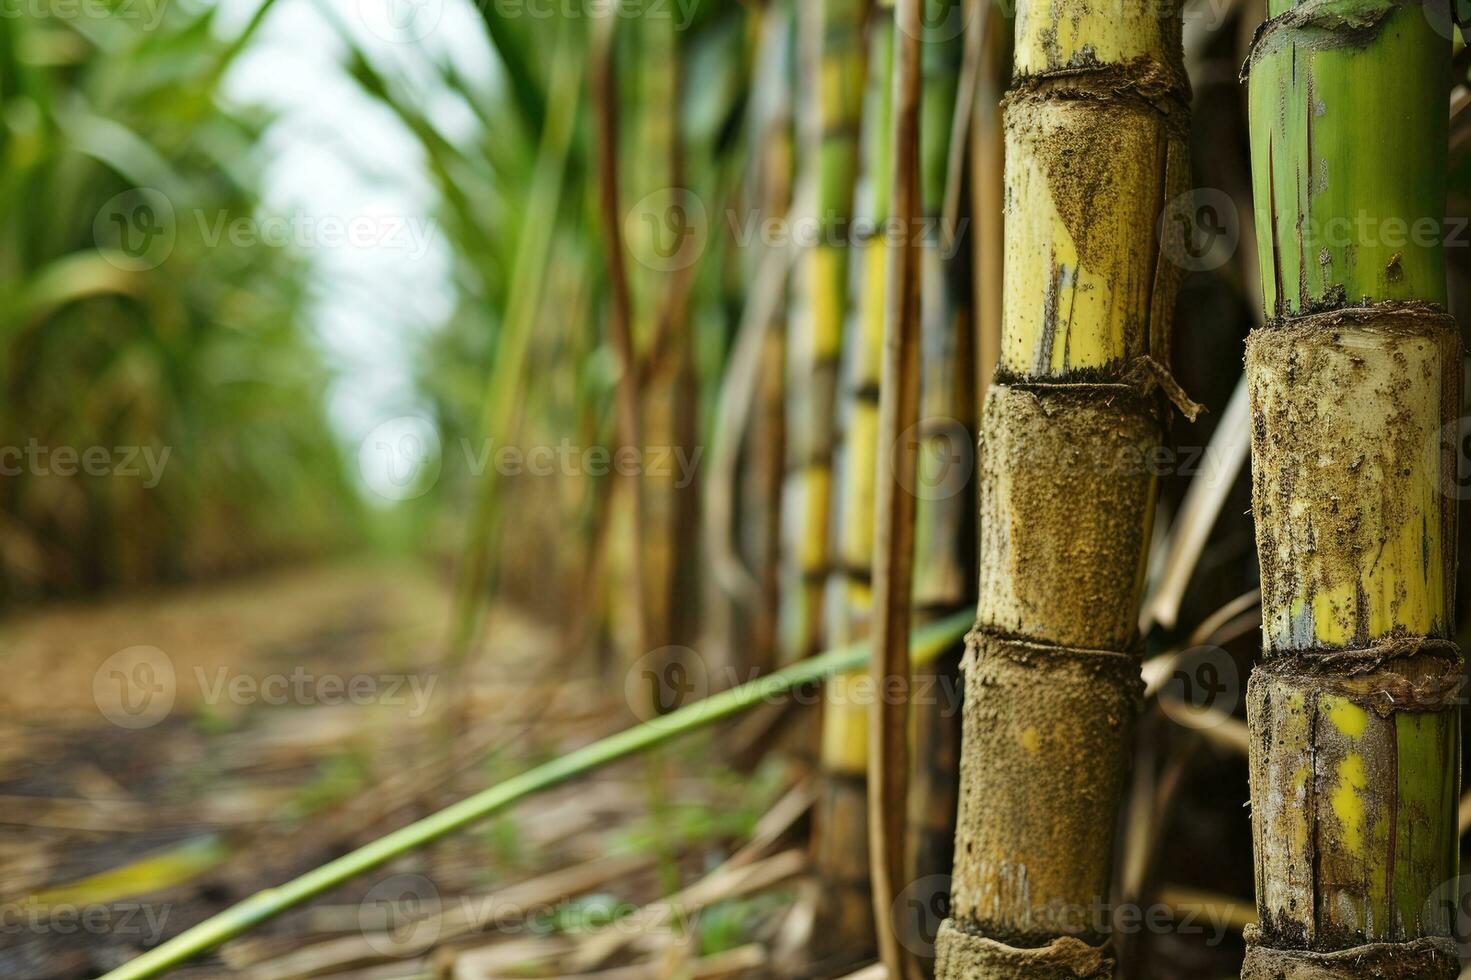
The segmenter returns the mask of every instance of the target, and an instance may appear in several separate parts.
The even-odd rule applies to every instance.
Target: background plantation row
[[[965,0],[427,0],[175,0],[0,10],[0,611],[0,653],[13,673],[0,705],[0,904],[167,910],[160,931],[0,934],[0,975],[93,977],[283,881],[268,915],[238,914],[180,977],[846,977],[880,958],[931,977],[942,920],[1031,948],[1066,932],[1111,945],[1121,977],[1235,978],[1259,925],[1281,941],[1306,894],[1305,944],[1410,940],[1435,884],[1459,896],[1453,816],[1461,732],[1414,728],[1393,756],[1409,840],[1380,891],[1259,895],[1265,835],[1291,883],[1299,867],[1355,870],[1342,840],[1304,864],[1293,844],[1333,810],[1250,798],[1247,678],[1270,657],[1421,636],[1400,662],[1450,674],[1464,589],[1465,409],[1446,332],[1440,414],[1397,479],[1321,491],[1297,474],[1351,442],[1367,455],[1399,453],[1417,379],[1392,356],[1338,376],[1274,352],[1268,321],[1385,299],[1471,310],[1471,53],[1438,0],[1313,0],[1301,46],[1324,74],[1303,83],[1275,46],[1258,43],[1254,96],[1242,79],[1258,26],[1294,5],[1218,0],[1169,5]],[[1327,626],[1340,545],[1398,507],[1402,494],[1439,534],[1384,552],[1372,629]],[[964,656],[993,693],[966,748],[971,815],[956,846]],[[921,659],[908,697],[876,697],[865,655],[876,637]],[[1321,751],[1367,754],[1369,850],[1380,841],[1381,728],[1366,714],[1367,741]],[[1255,397],[1302,407],[1292,424],[1252,415],[1243,367],[1251,334]],[[378,693],[348,704],[284,682],[303,673]],[[1422,553],[1445,582],[1420,589],[1384,577]],[[1036,650],[1115,653],[1065,679]],[[1341,408],[1362,372],[1383,368],[1372,411]],[[1279,535],[1291,568],[1262,574],[1261,529]],[[504,895],[516,912],[468,925],[462,910]],[[981,867],[1003,848],[1034,852],[1026,871]],[[433,815],[468,799],[477,816],[452,832]],[[1262,486],[1300,503],[1262,524]],[[1364,47],[1358,17],[1402,18]],[[1383,201],[1339,194],[1370,173]],[[1381,921],[1343,926],[1359,898]],[[376,901],[404,921],[362,923]],[[1350,526],[1326,517],[1363,498]],[[739,683],[777,675],[766,696]]]

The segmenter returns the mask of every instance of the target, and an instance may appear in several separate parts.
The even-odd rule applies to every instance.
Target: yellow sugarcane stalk
[[[849,259],[851,266],[834,447],[833,528],[832,567],[826,586],[824,617],[828,640],[857,643],[868,638],[871,626],[880,389],[882,370],[888,254],[886,230],[890,192],[889,118],[892,101],[890,80],[894,45],[894,6],[892,0],[878,0],[867,27],[867,83],[860,140],[861,175],[856,190]],[[820,762],[823,778],[816,823],[815,864],[824,882],[823,928],[816,949],[820,956],[844,963],[859,963],[874,951],[874,922],[871,909],[865,792],[872,688],[866,671],[835,675],[825,687],[820,736]]]
[[[1157,484],[1143,460],[1164,438],[1164,406],[1149,380],[1164,375],[1178,272],[1161,251],[1155,224],[1166,203],[1187,187],[1187,86],[1182,70],[1179,9],[1168,3],[1124,6],[1092,0],[1022,2],[1016,11],[1015,82],[1005,105],[1007,213],[1003,329],[997,374],[982,411],[980,604],[966,659],[965,735],[952,910],[938,937],[937,972],[941,978],[1102,978],[1114,975],[1108,921],[1114,829],[1142,689],[1136,623]]]
[[[857,167],[857,142],[866,58],[862,39],[868,0],[808,0],[798,5],[799,35],[803,51],[800,164],[815,191],[816,213],[811,227],[794,229],[817,237],[799,256],[793,279],[794,298],[787,345],[788,408],[787,443],[789,459],[783,518],[787,555],[780,632],[785,660],[796,659],[818,652],[823,647],[823,598],[829,566],[834,405],[847,295],[848,257],[846,242]]]

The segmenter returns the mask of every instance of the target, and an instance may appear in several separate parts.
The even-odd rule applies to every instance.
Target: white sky
[[[291,218],[293,241],[299,241],[314,267],[315,331],[339,378],[328,395],[329,414],[352,458],[369,433],[397,418],[423,413],[414,396],[410,356],[415,342],[449,315],[454,302],[449,250],[433,223],[435,192],[425,176],[418,147],[389,112],[361,93],[340,67],[347,51],[339,32],[316,5],[327,4],[383,73],[402,72],[451,139],[467,137],[475,123],[468,110],[433,81],[432,60],[451,59],[462,76],[488,87],[494,84],[487,37],[470,0],[279,0],[226,80],[227,98],[275,106],[282,118],[267,134],[263,151],[269,160],[264,191],[268,210]],[[222,29],[233,31],[248,20],[261,0],[222,0]],[[359,475],[369,487],[378,482],[365,453]]]

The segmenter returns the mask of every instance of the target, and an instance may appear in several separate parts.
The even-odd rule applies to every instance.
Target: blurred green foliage
[[[353,44],[351,30],[340,29],[350,51],[346,67],[363,91],[393,113],[418,145],[441,202],[434,222],[452,250],[458,308],[422,349],[416,376],[446,449],[438,485],[416,505],[450,520],[438,523],[438,538],[450,552],[464,544],[463,521],[478,494],[516,493],[516,487],[488,484],[456,447],[559,445],[565,439],[580,447],[614,445],[613,396],[619,366],[609,343],[607,262],[601,237],[590,81],[559,89],[555,66],[564,45],[580,64],[591,59],[594,5],[567,4],[554,16],[517,16],[515,4],[483,3],[474,6],[484,28],[485,62],[495,67],[492,85],[465,78],[449,60],[433,63],[434,87],[406,78]],[[741,303],[739,257],[723,212],[740,192],[746,157],[742,123],[754,44],[749,9],[734,0],[679,0],[658,7],[671,18],[684,79],[679,112],[684,171],[680,184],[705,204],[708,241],[690,287],[691,340],[699,378],[701,423],[706,426]],[[523,568],[546,569],[526,554],[553,535],[565,542],[587,542],[599,520],[596,504],[606,488],[596,480],[576,480],[517,496],[518,529],[531,544],[509,549]],[[640,175],[650,167],[637,141],[646,115],[640,71],[649,24],[624,12],[616,32],[623,175],[627,235],[639,228],[635,208]],[[513,419],[492,410],[495,367],[518,328],[516,313],[530,317],[529,342]],[[545,136],[558,111],[574,113],[574,127],[560,186],[548,197],[538,197],[535,180],[547,167]],[[435,110],[444,99],[457,101],[478,124],[469,136],[448,131]],[[551,239],[545,263],[524,275],[528,238],[548,232]],[[636,242],[629,240],[631,278],[646,276]],[[495,521],[470,533],[495,541]],[[537,575],[536,588],[546,598],[546,575]],[[639,354],[653,357],[645,342]]]
[[[244,31],[222,39],[213,8],[128,0],[109,8],[90,2],[0,18],[0,417],[0,601],[204,576],[326,551],[353,540],[360,511],[322,410],[327,373],[308,335],[307,266],[290,248],[233,240],[219,229],[260,214],[258,140],[271,119],[262,112],[225,106],[218,98],[221,78],[271,6],[268,1]]]

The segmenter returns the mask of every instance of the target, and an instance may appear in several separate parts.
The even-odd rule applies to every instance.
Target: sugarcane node
[[[1384,719],[1397,712],[1444,712],[1459,708],[1465,683],[1464,663],[1454,645],[1444,641],[1406,640],[1402,645],[1390,642],[1365,651],[1332,651],[1322,656],[1298,655],[1270,659],[1257,667],[1253,674],[1289,679],[1371,710]]]
[[[1142,677],[1138,675],[1143,656],[1142,647],[1129,651],[1118,651],[1060,646],[1021,637],[1003,635],[979,625],[966,634],[966,650],[960,664],[963,671],[975,670],[986,657],[997,657],[1006,659],[1022,667],[1034,667],[1049,661],[1072,661],[1116,674],[1131,686],[1138,682],[1142,709],[1144,687]]]
[[[1242,980],[1455,980],[1460,970],[1454,941],[1439,937],[1425,938],[1403,943],[1371,944],[1341,951],[1325,952],[1273,948],[1262,944],[1261,932],[1254,926],[1248,926],[1246,932],[1248,948],[1241,974]]]
[[[1037,947],[1011,946],[974,932],[955,919],[948,919],[941,925],[936,944],[936,974],[944,980],[1112,980],[1116,963],[1106,946],[1094,946],[1073,937],[1063,937]]]
[[[1267,55],[1288,45],[1300,48],[1324,49],[1339,47],[1366,47],[1377,38],[1393,14],[1403,9],[1434,4],[1446,6],[1445,0],[1316,0],[1302,4],[1266,20],[1257,27],[1239,76],[1239,82],[1247,82],[1252,67]]]
[[[1163,117],[1174,132],[1183,138],[1189,135],[1189,104],[1192,90],[1187,78],[1174,76],[1149,59],[1142,58],[1128,65],[1107,65],[1017,76],[1000,104],[1009,116],[1014,110],[1023,112],[1042,103],[1061,101],[1091,102],[1104,106],[1129,106],[1145,110]]]
[[[1149,407],[1151,402],[1146,391],[1136,384],[1125,382],[1126,368],[1072,368],[1063,376],[1051,378],[1037,378],[999,365],[993,377],[993,387],[1002,386],[1043,396],[1052,393],[1064,394],[1070,392],[1081,395],[1088,399],[1112,403],[1118,399],[1132,400]],[[1165,414],[1160,410],[1157,415],[1162,418]],[[981,438],[986,434],[982,429]]]
[[[784,472],[788,477],[814,471],[821,473],[825,472],[831,468],[833,460],[833,446],[829,445],[821,449],[815,450],[804,459],[800,459],[785,467]]]
[[[1261,332],[1303,330],[1329,331],[1348,326],[1367,326],[1386,332],[1406,335],[1418,333],[1447,334],[1446,341],[1461,344],[1458,322],[1440,305],[1432,302],[1395,300],[1352,304],[1342,301],[1329,301],[1310,304],[1301,312],[1267,318],[1256,330]]]
[[[875,931],[871,895],[872,882],[867,854],[868,825],[866,771],[836,768],[825,758],[822,781],[813,813],[812,860],[819,886],[819,913],[823,926],[814,936],[814,952],[818,957],[848,964],[857,962],[872,954]]]

